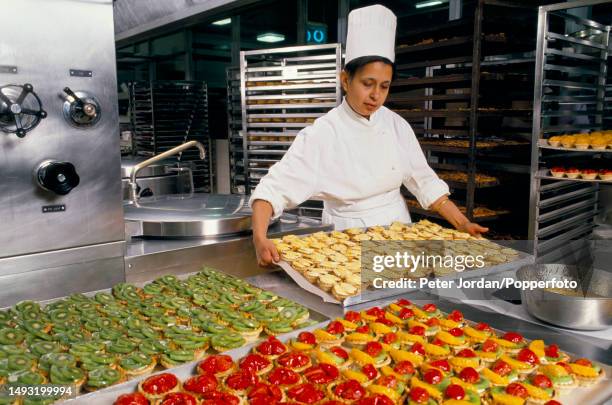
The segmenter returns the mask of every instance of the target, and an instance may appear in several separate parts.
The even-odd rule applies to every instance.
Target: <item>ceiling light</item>
[[[273,33],[265,33],[257,36],[257,41],[269,43],[272,43],[281,42],[285,40],[285,36],[283,34]]]
[[[231,18],[224,18],[226,19],[219,20],[212,23],[212,25],[221,26],[223,26],[231,23]]]
[[[419,3],[418,2],[415,6],[417,9],[422,8],[434,6],[443,4],[443,1],[439,0],[433,0],[431,1],[427,1]]]

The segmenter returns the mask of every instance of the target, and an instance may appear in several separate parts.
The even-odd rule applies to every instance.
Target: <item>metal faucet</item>
[[[197,147],[200,152],[200,159],[204,160],[206,153],[204,146],[200,142],[192,140],[148,159],[135,165],[132,169],[130,177],[130,190],[131,200],[134,206],[139,206],[138,201],[138,196],[136,179],[139,171],[155,163],[180,153],[183,151],[192,147]]]

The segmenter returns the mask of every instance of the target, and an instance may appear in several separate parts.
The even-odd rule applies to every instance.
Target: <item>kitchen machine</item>
[[[10,2],[11,14],[20,18],[4,18],[3,31],[11,34],[0,40],[0,207],[2,226],[0,237],[0,306],[10,305],[19,300],[33,298],[44,299],[72,293],[105,288],[124,279],[124,237],[122,209],[118,116],[112,0],[22,0]]]

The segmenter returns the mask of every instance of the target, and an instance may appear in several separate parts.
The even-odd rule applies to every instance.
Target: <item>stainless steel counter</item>
[[[197,271],[204,265],[213,267],[235,276],[246,277],[268,272],[271,270],[258,267],[250,233],[222,237],[190,239],[151,239],[133,238],[128,241],[125,262],[126,282],[141,282],[166,274],[183,274]],[[283,214],[280,221],[270,227],[268,234],[271,238],[278,237],[288,234],[304,234],[331,230],[331,226],[321,224],[319,221],[287,214]]]
[[[495,328],[508,331],[517,331],[529,339],[542,339],[548,342],[556,342],[563,350],[607,364],[612,364],[612,340],[595,337],[595,333],[576,333],[572,331],[552,328],[534,320],[530,321],[513,316],[509,313],[499,313],[487,307],[470,305],[459,301],[443,298],[428,291],[413,291],[377,301],[357,305],[347,308],[347,310],[359,310],[375,306],[383,306],[400,298],[405,298],[418,304],[433,302],[443,311],[449,312],[455,309],[462,311],[466,319],[478,322],[486,322]],[[324,303],[321,298],[303,290],[296,284],[284,272],[280,271],[248,278],[247,280],[258,287],[268,289],[304,305],[333,319],[344,314],[344,308],[339,305]],[[522,309],[522,305],[515,305],[510,310],[519,314]]]

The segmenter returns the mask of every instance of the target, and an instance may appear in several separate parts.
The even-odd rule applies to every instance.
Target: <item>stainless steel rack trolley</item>
[[[608,3],[609,0],[584,0],[539,7],[536,59],[532,147],[529,239],[533,241],[534,253],[541,262],[554,263],[571,253],[570,242],[588,237],[595,226],[594,219],[598,211],[598,194],[602,183],[612,183],[596,176],[575,175],[576,171],[603,169],[610,160],[611,149],[605,144],[603,148],[592,145],[574,145],[570,142],[560,143],[552,136],[567,135],[599,135],[603,129],[607,63],[610,31],[609,20],[603,23],[576,16],[571,9]],[[551,168],[563,167],[572,172],[568,175],[553,175]]]
[[[298,132],[341,102],[341,89],[339,77],[342,61],[341,44],[328,44],[324,45],[302,46],[250,51],[242,51],[240,59],[240,75],[245,188],[249,195],[272,165],[280,160],[289,148]],[[313,216],[320,216],[320,202],[310,202],[303,203],[303,208],[309,209]]]
[[[182,152],[177,159],[180,163],[192,164],[195,189],[198,192],[212,192],[214,185],[214,153],[208,127],[208,94],[206,82],[198,81],[149,81],[151,82],[132,82],[130,89],[130,106],[132,113],[136,154],[140,156],[150,157],[163,152],[191,140],[196,140],[203,144],[208,152],[204,160],[200,160],[197,149]]]

